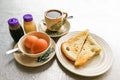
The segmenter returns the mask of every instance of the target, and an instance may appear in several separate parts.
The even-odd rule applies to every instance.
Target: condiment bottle
[[[24,34],[24,32],[20,24],[19,23],[18,19],[14,18],[10,18],[8,21],[9,28],[10,34],[15,42],[17,43],[19,40]]]
[[[26,14],[23,16],[24,22],[24,29],[26,33],[33,31],[37,31],[35,22],[33,20],[33,16],[30,14]]]

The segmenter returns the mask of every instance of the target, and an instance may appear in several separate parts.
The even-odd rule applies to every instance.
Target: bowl
[[[43,32],[39,32],[34,31],[30,32],[21,37],[19,41],[18,42],[18,47],[21,52],[26,55],[30,57],[35,57],[33,58],[39,57],[43,55],[44,55],[51,45],[51,39],[48,34],[47,34]],[[46,49],[41,52],[35,53],[35,54],[28,50],[31,50],[27,48],[26,47],[24,44],[24,42],[27,36],[28,36],[31,35],[35,36],[39,38],[41,38],[45,40],[46,40],[48,45]]]

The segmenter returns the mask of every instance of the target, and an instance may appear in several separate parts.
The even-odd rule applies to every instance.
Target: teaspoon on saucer
[[[68,16],[67,19],[72,19],[74,17],[72,16]]]

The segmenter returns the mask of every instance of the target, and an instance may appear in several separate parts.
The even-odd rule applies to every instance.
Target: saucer
[[[29,57],[25,55],[20,52],[15,52],[14,55],[15,60],[22,65],[28,67],[35,67],[43,65],[48,62],[54,57],[55,53],[55,44],[54,39],[53,41],[51,38],[52,42],[51,46],[45,54],[37,58],[35,58]],[[17,45],[16,43],[15,48],[19,46]]]
[[[39,30],[45,32],[51,37],[59,37],[64,35],[67,34],[70,28],[70,24],[66,19],[65,23],[64,23],[59,31],[53,31],[47,30],[46,24],[44,20],[43,19],[40,23]]]

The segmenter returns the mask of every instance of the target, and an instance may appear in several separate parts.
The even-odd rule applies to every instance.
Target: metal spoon
[[[14,49],[7,51],[6,54],[10,54],[19,50],[19,48],[14,48]]]
[[[72,19],[74,17],[72,16],[68,16],[67,19]]]

